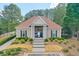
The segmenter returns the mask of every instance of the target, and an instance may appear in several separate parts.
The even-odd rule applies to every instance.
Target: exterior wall
[[[34,33],[35,29],[35,26],[30,26],[32,27],[28,27],[28,28],[24,30],[25,29],[21,30],[23,29],[16,29],[16,37],[21,37],[21,35],[20,31],[22,31],[22,36],[23,34],[23,32],[27,31],[27,37],[30,37],[34,39],[35,37],[35,31]],[[43,26],[43,39],[51,37],[51,29],[46,26]],[[57,37],[61,37],[61,29],[60,29],[58,30],[57,31]]]
[[[56,30],[56,29],[49,29],[48,27],[48,38],[51,37],[51,30],[54,31],[52,30]],[[57,31],[57,37],[59,37],[61,38],[61,29],[60,29],[58,30]]]
[[[27,30],[27,37],[30,37],[34,39],[35,37],[35,26],[43,26],[43,39],[51,37],[51,30],[55,30],[53,29],[49,29],[51,28],[47,27],[47,23],[45,21],[44,23],[44,19],[43,21],[40,17],[34,21],[31,25],[30,27],[23,29],[16,29],[16,37],[21,37],[21,35],[20,30],[25,31]],[[58,31],[57,29],[57,37],[61,37],[61,27]]]
[[[16,37],[20,37],[20,30],[18,29],[16,29]]]
[[[48,28],[48,38],[51,37],[51,30],[52,29]]]
[[[47,32],[47,26],[43,26],[43,39],[47,38],[47,34],[48,30]]]
[[[27,27],[29,28],[26,28],[27,32],[27,37],[31,37],[31,27]]]
[[[57,37],[60,37],[61,39],[61,29],[57,30]]]

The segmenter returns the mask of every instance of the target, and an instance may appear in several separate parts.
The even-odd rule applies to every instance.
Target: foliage
[[[45,47],[45,51],[48,52],[55,52],[62,51],[63,48],[61,46],[57,45],[46,45]]]
[[[26,41],[32,42],[34,40],[31,38],[25,37],[27,38],[23,37],[20,37],[16,38],[16,40],[11,44],[20,44],[28,42]]]
[[[63,26],[62,33],[62,37],[66,39],[73,37],[72,36],[72,32],[70,28],[65,26],[64,28]],[[67,24],[66,23],[66,25],[67,25]]]
[[[45,42],[52,41],[50,42],[55,41],[57,41],[55,42],[62,41],[60,42],[64,41],[64,38],[61,38],[58,37],[54,38],[49,38],[45,39]]]
[[[65,48],[64,47],[63,52],[65,52],[65,53],[69,52],[69,50]]]
[[[79,48],[77,48],[78,53],[79,52]]]
[[[75,48],[76,47],[73,43],[72,46],[73,47]]]
[[[48,39],[45,39],[45,42],[48,42]]]
[[[68,33],[69,31],[72,32],[72,36],[74,36],[74,35],[78,30],[79,32],[79,25],[78,27],[79,23],[79,4],[77,3],[72,4],[74,3],[68,3],[66,9],[66,17],[64,19],[64,24],[63,22],[64,26],[65,27],[69,27],[70,31],[69,29]]]
[[[68,40],[64,40],[63,44],[64,42],[65,46],[68,42]]]
[[[16,35],[12,35],[8,36],[2,39],[0,39],[0,45],[1,45],[14,38]]]
[[[32,50],[32,45],[30,44],[11,44],[13,45],[9,45],[6,49],[18,48],[24,49],[29,51],[30,53]]]
[[[63,24],[64,19],[63,21],[63,19],[66,13],[66,4],[64,3],[60,3],[54,8],[53,13],[53,21],[62,26]]]
[[[20,23],[19,21],[22,21],[21,11],[20,8],[16,5],[14,4],[5,5],[3,10],[2,10],[1,14],[3,15],[0,17],[0,31],[1,31],[0,33],[2,34],[2,33],[10,32],[15,30],[15,26],[18,25]],[[2,33],[1,33],[2,32]]]
[[[13,56],[18,54],[21,50],[21,48],[11,48],[13,49],[8,49],[1,51],[0,52],[0,56]]]
[[[67,47],[70,49],[72,49],[72,46]]]

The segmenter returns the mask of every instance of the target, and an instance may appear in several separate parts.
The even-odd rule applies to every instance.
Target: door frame
[[[43,38],[43,26],[38,26],[34,26],[34,38],[41,39],[39,38]],[[35,35],[36,29],[36,27],[39,27],[37,28],[41,27],[42,29],[42,37],[35,37],[36,33]],[[41,31],[39,29],[36,31]],[[40,33],[40,35],[41,35],[41,34]]]

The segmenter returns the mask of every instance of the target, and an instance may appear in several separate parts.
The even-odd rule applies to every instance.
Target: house
[[[29,37],[34,39],[37,38],[42,38],[43,39],[51,37],[61,37],[61,26],[55,23],[49,19],[47,18],[49,17],[41,16],[34,16],[32,17],[27,20],[26,20],[20,24],[16,27],[16,37]]]

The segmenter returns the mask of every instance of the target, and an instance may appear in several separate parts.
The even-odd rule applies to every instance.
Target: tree
[[[21,12],[20,8],[16,5],[15,4],[12,4],[4,6],[4,10],[2,12],[2,16],[3,14],[2,18],[1,23],[2,21],[3,27],[2,28],[5,32],[9,32],[15,30],[15,27],[19,22],[20,21],[22,20]]]
[[[49,12],[50,9],[44,9],[46,10],[39,9],[41,10],[33,10],[29,12],[25,15],[25,19],[27,20],[29,18],[33,16],[47,16],[48,17],[50,15]]]
[[[54,8],[53,13],[53,21],[62,26],[63,24],[63,19],[66,13],[66,4],[64,3],[59,3],[57,7]]]
[[[67,26],[71,29],[72,33],[72,35],[73,37],[75,33],[79,30],[79,25],[78,27],[79,23],[79,4],[78,3],[74,3],[73,5],[73,3],[69,3],[67,6],[66,10],[66,14],[67,18],[65,19],[63,24],[67,24],[64,26],[67,27]]]

